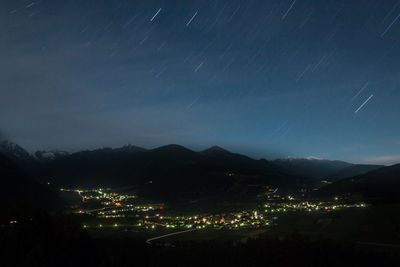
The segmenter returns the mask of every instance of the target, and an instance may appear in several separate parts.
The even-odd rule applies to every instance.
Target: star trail
[[[59,1],[41,0],[35,1],[5,0],[0,2],[0,57],[0,134],[33,151],[37,149],[61,149],[73,151],[108,146],[115,147],[130,143],[148,148],[175,142],[198,150],[215,144],[259,158],[270,158],[292,156],[344,159],[354,162],[374,162],[385,163],[400,158],[399,148],[400,50],[400,1],[357,0],[321,1],[282,0],[276,1],[229,1],[217,0],[195,1]]]

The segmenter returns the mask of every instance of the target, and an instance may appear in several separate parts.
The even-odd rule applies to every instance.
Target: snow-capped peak
[[[25,159],[31,157],[31,155],[25,150],[20,146],[8,140],[6,140],[1,142],[0,143],[0,151],[10,156],[21,159]]]
[[[36,158],[44,160],[52,160],[61,157],[69,155],[69,153],[65,151],[53,150],[49,151],[39,151],[35,152],[35,154]]]

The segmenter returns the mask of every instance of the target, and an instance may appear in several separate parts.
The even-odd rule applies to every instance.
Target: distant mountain
[[[231,152],[218,146],[213,146],[209,148],[198,153],[203,155],[204,159],[207,163],[216,167],[220,166],[223,168],[235,168],[235,166],[242,166],[240,167],[246,169],[250,172],[265,169],[267,166],[270,171],[274,171],[278,172],[278,167],[266,160],[255,160],[247,156],[240,154]]]
[[[289,174],[293,175],[302,176],[314,180],[325,180],[332,175],[348,167],[352,166],[352,164],[346,162],[334,160],[330,160],[311,158],[288,158],[286,159],[278,159],[273,161],[281,170]]]
[[[377,169],[384,167],[384,165],[372,165],[357,164],[350,166],[343,169],[327,177],[327,180],[333,182],[352,177],[364,174]]]
[[[61,202],[54,193],[52,193],[49,189],[35,181],[19,167],[18,163],[4,154],[0,153],[0,181],[1,185],[0,190],[0,211],[1,209],[0,219],[4,219],[8,217],[23,217],[27,216],[32,212],[40,210],[43,211],[50,211],[60,207]]]
[[[238,195],[246,195],[250,191],[255,195],[265,190],[264,186],[272,186],[287,190],[291,190],[303,186],[304,182],[303,178],[281,172],[277,166],[266,160],[255,160],[246,156],[230,152],[218,147],[213,147],[204,151],[196,152],[181,146],[173,144],[149,150],[135,147],[126,147],[115,149],[107,148],[70,154],[47,162],[36,176],[42,179],[51,181],[61,186],[133,186],[149,197],[164,199],[171,198],[199,198],[225,194]]]
[[[318,190],[317,194],[321,196],[337,196],[341,195],[348,196],[360,196],[370,201],[377,202],[385,202],[400,201],[400,164],[376,169],[365,174],[339,181]]]
[[[205,155],[210,154],[231,154],[231,152],[217,145],[215,145],[211,147],[200,152],[200,153]]]

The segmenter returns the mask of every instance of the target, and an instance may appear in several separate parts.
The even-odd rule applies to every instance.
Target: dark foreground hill
[[[0,191],[0,208],[1,212],[0,217],[3,220],[8,218],[25,217],[33,212],[40,211],[53,211],[61,206],[61,202],[54,193],[44,186],[35,181],[26,174],[15,162],[4,155],[0,153],[0,180],[1,184]]]
[[[400,201],[400,164],[381,168],[369,172],[365,174],[339,181],[320,189],[317,194],[321,196],[346,195],[358,195],[363,197],[372,202],[396,202]]]
[[[309,267],[330,266],[399,266],[399,255],[394,251],[371,251],[358,249],[355,245],[329,240],[311,239],[295,233],[291,235],[283,236],[279,239],[264,237],[256,239],[229,240],[191,241],[183,240],[167,246],[161,245],[149,245],[142,239],[133,237],[123,238],[94,239],[73,224],[50,218],[46,220],[40,220],[36,226],[29,225],[11,229],[0,229],[0,244],[3,248],[0,252],[0,266],[16,266],[69,266],[105,266],[109,267],[130,266],[248,266],[305,266]]]
[[[355,164],[340,170],[337,172],[327,177],[327,180],[334,182],[337,181],[368,173],[368,172],[381,168],[386,167],[383,165],[373,165],[359,164]]]

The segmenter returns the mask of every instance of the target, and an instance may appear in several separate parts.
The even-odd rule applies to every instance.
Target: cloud
[[[314,156],[310,156],[306,157],[306,159],[311,160],[323,160],[325,159],[320,157]]]
[[[399,164],[400,162],[400,155],[381,155],[383,156],[378,156],[367,158],[364,160],[363,161],[364,163],[373,164],[379,164],[388,165]]]

